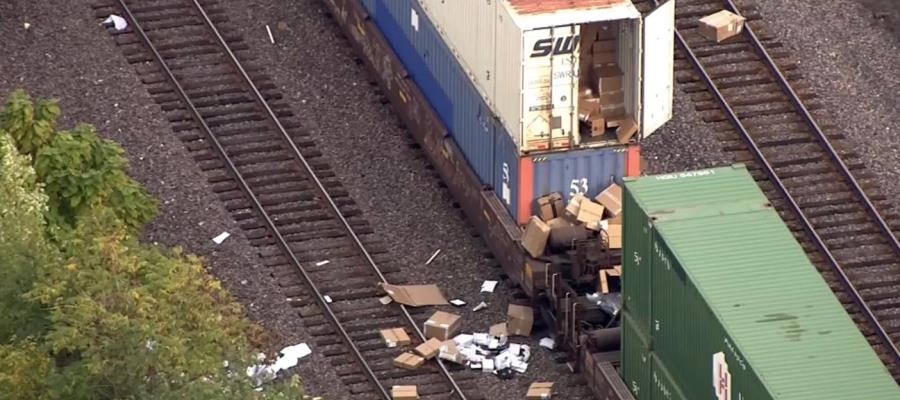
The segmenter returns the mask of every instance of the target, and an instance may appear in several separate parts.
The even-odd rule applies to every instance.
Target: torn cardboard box
[[[399,303],[410,306],[443,305],[448,304],[447,300],[442,294],[439,288],[435,285],[394,285],[386,284],[381,284],[382,287],[393,300]]]
[[[438,356],[440,359],[450,361],[455,363],[462,364],[465,360],[457,349],[456,341],[452,340],[446,340],[441,343]]]
[[[533,382],[530,386],[526,395],[526,400],[536,400],[551,399],[551,397],[553,382]]]
[[[538,257],[543,255],[550,232],[549,226],[539,218],[536,216],[532,216],[529,221],[524,232],[521,243],[528,253],[533,257]]]
[[[403,346],[411,344],[411,341],[404,328],[390,328],[388,329],[384,329],[380,331],[380,335],[388,347],[391,348],[399,346]]]
[[[461,321],[459,315],[448,313],[441,311],[437,311],[424,323],[424,333],[426,338],[436,338],[443,341],[455,336],[460,326]]]
[[[621,211],[621,203],[622,191],[620,186],[614,183],[613,183],[599,194],[594,200],[605,207],[606,214],[611,217],[615,217],[619,215]]]
[[[442,341],[436,338],[432,338],[415,347],[414,351],[421,356],[426,360],[430,360],[438,355]]]
[[[417,386],[413,385],[394,385],[391,390],[391,395],[393,400],[418,400],[419,398],[417,391]]]
[[[507,318],[507,330],[510,336],[518,335],[521,336],[529,336],[532,328],[534,315],[532,307],[510,304],[508,307]]]
[[[562,216],[564,211],[564,207],[561,195],[558,193],[551,193],[547,195],[539,198],[538,197],[537,202],[539,210],[539,214],[542,220],[547,221]]]
[[[393,360],[393,365],[399,368],[411,370],[414,370],[420,367],[424,362],[424,358],[409,352],[405,352],[397,357]]]
[[[586,197],[581,194],[577,194],[572,197],[567,205],[565,210],[567,216],[572,218],[576,218],[579,212],[580,204]]]
[[[576,219],[584,224],[585,227],[595,231],[600,229],[599,222],[603,219],[604,206],[601,205],[589,200],[583,200],[580,205],[579,212]]]
[[[698,31],[701,35],[712,41],[720,42],[736,35],[742,31],[745,20],[745,18],[725,10],[723,10],[699,19]]]
[[[630,117],[626,117],[617,129],[616,131],[617,141],[621,144],[625,144],[629,143],[631,139],[638,131],[638,125],[636,121]]]

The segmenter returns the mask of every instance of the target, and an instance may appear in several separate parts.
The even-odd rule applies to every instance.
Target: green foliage
[[[35,168],[40,178],[46,185],[45,189],[50,199],[51,218],[59,218],[69,225],[74,225],[78,217],[89,209],[101,205],[114,210],[116,216],[124,222],[132,232],[137,231],[154,217],[156,209],[156,201],[149,196],[139,184],[125,174],[127,163],[122,149],[113,142],[98,138],[93,126],[81,124],[72,132],[59,132],[37,153]]]
[[[48,220],[53,224],[68,228],[75,225],[79,215],[94,207],[101,206],[111,208],[124,223],[135,233],[154,217],[157,203],[141,186],[126,174],[128,164],[123,151],[116,143],[99,138],[91,125],[80,124],[71,132],[55,132],[56,121],[61,111],[55,101],[41,101],[35,106],[28,95],[19,89],[10,95],[5,108],[0,115],[0,127],[8,132],[14,139],[19,152],[32,156],[35,168],[49,198]]]
[[[41,329],[44,314],[38,305],[26,301],[23,297],[36,279],[36,271],[41,266],[52,260],[53,252],[46,242],[44,237],[45,227],[43,216],[46,210],[46,197],[37,185],[35,174],[27,157],[20,155],[13,144],[11,137],[6,132],[0,131],[0,344],[4,343],[6,339],[13,336],[26,337]]]
[[[40,101],[35,108],[30,98],[23,90],[15,90],[9,97],[5,109],[0,115],[0,129],[7,131],[15,140],[20,151],[25,154],[33,157],[40,148],[51,138],[56,127],[56,121],[60,114],[60,108],[55,100]]]
[[[138,184],[125,175],[127,165],[121,149],[111,142],[99,139],[91,126],[81,125],[72,132],[52,133],[59,110],[44,104],[33,110],[25,93],[14,93],[0,117],[0,142],[0,399],[295,399],[304,397],[297,378],[267,386],[265,391],[256,392],[245,372],[254,351],[249,340],[260,331],[245,319],[242,311],[218,282],[208,276],[197,258],[183,255],[180,251],[143,246],[134,235],[153,215],[155,203]],[[33,166],[29,155],[36,156]]]

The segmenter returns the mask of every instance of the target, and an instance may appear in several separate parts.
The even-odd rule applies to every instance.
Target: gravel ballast
[[[87,4],[70,9],[46,2],[0,2],[0,55],[0,92],[4,98],[9,91],[18,88],[26,89],[33,98],[58,98],[62,109],[59,129],[69,129],[79,122],[94,124],[100,136],[116,141],[123,147],[130,162],[129,174],[143,184],[160,203],[158,216],[146,227],[142,237],[145,243],[182,247],[186,252],[202,256],[206,267],[242,304],[250,318],[261,325],[269,335],[266,350],[275,352],[285,346],[307,341],[301,321],[260,261],[256,251],[244,237],[236,224],[212,192],[204,176],[171,129],[168,123],[106,30],[99,26]],[[311,360],[304,360],[298,368],[317,378],[306,385],[312,393],[325,393],[343,396],[342,387],[329,373],[315,372],[315,363],[321,362],[317,355]],[[232,235],[217,246],[211,239],[224,231]]]

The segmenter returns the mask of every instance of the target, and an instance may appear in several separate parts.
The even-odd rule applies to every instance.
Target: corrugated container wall
[[[638,399],[727,399],[832,400],[858,398],[881,400],[900,398],[900,390],[801,248],[742,165],[685,173],[629,179],[625,181],[623,272],[625,301],[623,315],[627,333],[635,338],[623,338],[623,377]]]

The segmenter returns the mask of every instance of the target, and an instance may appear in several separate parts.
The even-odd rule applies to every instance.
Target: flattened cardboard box
[[[551,397],[553,382],[536,382],[531,384],[526,395],[526,400],[537,400],[550,399]]]
[[[510,336],[518,335],[521,336],[528,336],[530,335],[533,324],[534,313],[531,307],[519,305],[511,304],[508,306],[507,317],[507,330]]]
[[[393,360],[393,366],[404,369],[413,370],[417,369],[424,363],[425,359],[419,356],[409,352],[405,352],[400,355]]]
[[[417,392],[417,387],[414,385],[394,385],[391,390],[391,395],[393,400],[415,400],[419,399]]]
[[[426,338],[436,338],[440,340],[447,340],[455,336],[459,329],[461,321],[459,315],[448,313],[441,311],[437,311],[424,323],[424,333]]]
[[[419,345],[414,349],[416,353],[423,357],[425,360],[429,360],[435,357],[439,354],[442,341],[436,338],[431,338]]]
[[[522,245],[532,257],[540,257],[544,252],[550,232],[550,227],[537,216],[532,216],[529,221],[521,241]]]
[[[622,206],[621,205],[622,191],[620,186],[614,183],[613,183],[593,199],[605,207],[607,215],[614,217],[618,216],[620,214]]]
[[[391,348],[399,346],[403,346],[411,344],[411,340],[407,334],[404,328],[390,328],[388,329],[384,329],[380,331],[380,335],[385,342],[388,347]]]
[[[447,300],[442,294],[439,288],[435,285],[401,285],[381,284],[382,287],[394,301],[408,306],[443,305],[448,304]]]

